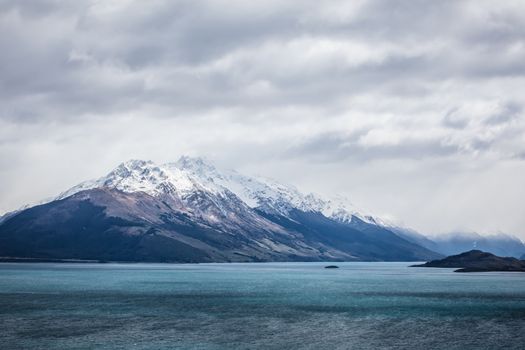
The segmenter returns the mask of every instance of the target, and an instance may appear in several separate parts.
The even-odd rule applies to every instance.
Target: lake
[[[459,274],[450,269],[410,268],[408,263],[338,263],[339,269],[324,269],[324,263],[179,264],[100,264],[0,263],[0,348],[7,349],[423,349],[523,349],[525,345],[525,273],[485,273]]]

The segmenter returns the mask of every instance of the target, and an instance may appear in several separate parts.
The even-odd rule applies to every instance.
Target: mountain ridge
[[[7,218],[0,225],[0,253],[4,256],[22,255],[26,257],[92,259],[135,261],[209,262],[241,261],[274,261],[411,260],[426,260],[440,255],[398,236],[379,224],[380,220],[360,213],[351,205],[341,200],[328,200],[312,194],[303,194],[294,187],[281,184],[273,180],[248,177],[233,171],[222,171],[199,158],[182,157],[178,162],[157,165],[151,161],[133,160],[122,163],[105,176],[82,183],[58,195],[55,200],[25,209]],[[92,250],[84,250],[77,243],[81,242]],[[108,245],[107,239],[114,243]]]
[[[393,232],[406,239],[446,256],[459,254],[470,249],[479,249],[500,256],[510,256],[518,258],[525,254],[525,245],[522,240],[512,235],[501,233],[489,235],[481,235],[475,232],[452,232],[439,235],[427,236],[406,228],[394,227],[389,227]]]

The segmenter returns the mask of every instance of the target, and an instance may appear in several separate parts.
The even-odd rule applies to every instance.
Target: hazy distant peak
[[[172,166],[176,166],[181,169],[186,170],[190,170],[200,172],[204,172],[215,171],[216,169],[215,165],[211,161],[201,157],[181,156],[176,162],[172,163],[167,163]]]
[[[129,160],[121,163],[117,168],[121,168],[136,169],[142,168],[146,166],[152,166],[154,165],[153,161],[149,160],[133,159]]]

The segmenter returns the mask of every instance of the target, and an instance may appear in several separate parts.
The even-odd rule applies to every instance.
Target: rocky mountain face
[[[53,200],[6,215],[0,225],[0,256],[60,259],[80,259],[118,261],[214,262],[253,261],[410,261],[435,259],[440,255],[392,232],[378,219],[360,212],[342,198],[328,200],[312,194],[303,194],[295,188],[267,179],[248,177],[233,171],[222,171],[199,158],[182,157],[178,162],[159,165],[149,161],[134,160],[123,163],[102,178],[82,183],[66,191]]]

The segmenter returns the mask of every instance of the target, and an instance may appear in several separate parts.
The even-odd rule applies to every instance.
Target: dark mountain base
[[[350,223],[340,223],[313,212],[292,211],[290,218],[240,208],[236,209],[242,216],[240,223],[228,217],[213,224],[174,209],[175,203],[170,203],[142,192],[126,193],[112,189],[94,189],[81,192],[67,198],[27,209],[5,220],[0,226],[0,256],[46,260],[68,259],[98,261],[198,263],[203,262],[337,261],[418,261],[439,258],[438,254],[402,238],[382,227],[366,223],[356,218]]]

